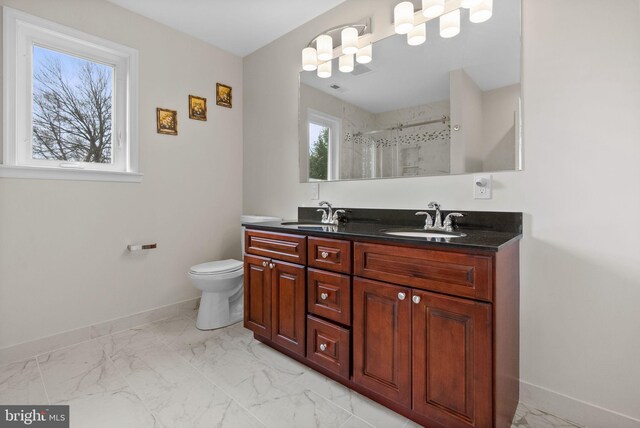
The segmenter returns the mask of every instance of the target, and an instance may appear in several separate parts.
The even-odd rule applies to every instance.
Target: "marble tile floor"
[[[196,329],[193,317],[179,316],[113,334],[0,367],[0,404],[69,404],[71,411],[71,426],[76,428],[121,427],[229,427],[234,428],[257,427],[334,427],[351,428],[362,427],[401,428],[418,427],[415,423],[315,372],[253,339],[252,334],[239,323],[223,329],[205,332]],[[577,427],[577,425],[521,404],[513,421],[512,428]]]

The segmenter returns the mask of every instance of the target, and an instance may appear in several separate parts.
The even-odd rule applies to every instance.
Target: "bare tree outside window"
[[[109,66],[39,47],[34,45],[32,119],[32,159],[55,160],[77,162],[112,163],[112,113],[113,91],[113,68]]]

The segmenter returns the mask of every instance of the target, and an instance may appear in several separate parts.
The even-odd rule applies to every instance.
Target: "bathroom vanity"
[[[408,210],[347,210],[346,223],[335,225],[321,225],[315,209],[300,208],[298,221],[245,224],[245,327],[253,331],[256,339],[427,427],[510,427],[519,397],[519,245],[522,221],[521,213],[466,213],[455,228],[467,235],[459,238],[430,238],[389,234],[394,230],[420,230],[423,222]]]

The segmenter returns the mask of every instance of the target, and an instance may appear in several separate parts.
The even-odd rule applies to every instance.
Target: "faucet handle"
[[[453,231],[453,225],[452,218],[455,217],[464,217],[464,215],[460,213],[455,212],[447,215],[443,223],[443,227],[444,227],[446,231],[450,232]]]
[[[339,214],[344,214],[347,212],[343,209],[338,209],[333,211],[333,217],[331,220],[332,223],[336,223],[336,224],[340,221],[340,217]]]
[[[415,213],[416,216],[425,215],[426,217],[425,221],[425,225],[424,227],[425,229],[429,228],[433,226],[433,221],[431,216],[430,213],[429,213],[425,211],[420,211]]]
[[[328,221],[328,217],[327,210],[323,208],[321,208],[317,209],[318,212],[322,212],[322,222],[326,222]]]

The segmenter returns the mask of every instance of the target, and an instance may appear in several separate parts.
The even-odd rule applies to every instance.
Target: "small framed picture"
[[[197,120],[206,121],[207,119],[207,102],[206,98],[199,97],[197,96],[189,95],[189,118]]]
[[[229,86],[220,83],[216,83],[216,104],[220,106],[229,107],[227,108],[232,108],[232,88]]]
[[[177,120],[177,111],[161,108],[157,108],[157,133],[171,135],[178,135]]]

